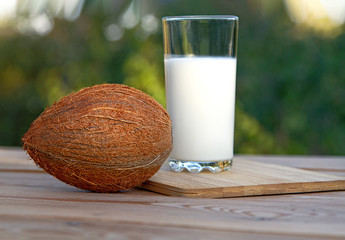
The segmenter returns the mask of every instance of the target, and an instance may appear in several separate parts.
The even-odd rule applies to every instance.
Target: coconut
[[[22,139],[24,149],[38,166],[61,181],[81,189],[98,192],[116,192],[120,190],[129,189],[142,183],[155,174],[170,154],[172,147],[171,120],[167,112],[158,102],[148,95],[134,88],[119,84],[104,84],[86,88],[62,98],[44,111],[32,124]]]

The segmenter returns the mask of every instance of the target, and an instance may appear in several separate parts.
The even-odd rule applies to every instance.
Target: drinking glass
[[[214,173],[231,170],[233,155],[234,122],[236,75],[238,26],[238,16],[200,15],[198,16],[172,16],[163,18],[164,58],[167,108],[172,121],[173,149],[169,159],[169,166],[174,171],[179,172],[185,169],[193,173],[199,173],[205,168]]]

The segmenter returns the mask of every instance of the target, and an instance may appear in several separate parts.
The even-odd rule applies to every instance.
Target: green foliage
[[[239,53],[238,97],[243,105],[244,110],[261,123],[262,127],[273,134],[276,144],[282,147],[282,153],[293,154],[345,154],[345,149],[341,145],[345,143],[344,106],[345,86],[344,82],[345,70],[342,66],[345,40],[345,34],[340,35],[336,38],[323,38],[312,33],[300,35],[288,19],[282,8],[278,8],[281,10],[265,17],[253,16],[259,20],[255,22],[245,22],[242,26],[242,32]],[[243,31],[243,26],[249,29]]]
[[[163,57],[163,53],[160,48],[148,41],[143,43],[141,47],[138,52],[133,54],[129,55],[124,64],[123,69],[125,76],[124,80],[124,84],[134,87],[143,91],[149,94],[164,106],[165,106],[164,76],[163,71],[163,66],[162,61]]]
[[[328,38],[296,28],[287,15],[282,1],[255,0],[251,1],[196,0],[182,1],[146,1],[146,13],[139,12],[136,14],[154,14],[158,18],[169,15],[198,14],[234,14],[240,17],[235,135],[235,152],[254,154],[326,154],[341,155],[345,154],[345,97],[345,73],[344,62],[345,42],[344,25],[338,37]],[[0,30],[0,145],[21,145],[20,139],[29,127],[30,123],[47,107],[63,96],[84,87],[107,82],[112,83],[124,83],[147,92],[165,106],[163,53],[162,32],[158,31],[145,36],[140,21],[132,29],[123,29],[123,36],[120,40],[113,42],[107,40],[104,35],[104,29],[106,25],[119,22],[120,16],[126,9],[131,1],[124,1],[122,5],[113,10],[111,2],[87,1],[82,14],[76,21],[71,22],[60,19],[54,19],[54,29],[49,35],[41,37],[29,35],[21,35],[9,30]]]

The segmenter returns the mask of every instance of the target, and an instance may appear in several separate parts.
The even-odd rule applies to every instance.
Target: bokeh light
[[[0,145],[21,145],[20,139],[34,119],[47,107],[65,95],[84,87],[104,83],[123,83],[147,92],[163,105],[165,104],[163,49],[161,26],[161,17],[170,15],[203,14],[229,14],[238,15],[240,19],[236,100],[235,153],[272,154],[311,154],[344,155],[345,129],[345,84],[344,80],[345,24],[345,0],[253,0],[249,1],[227,0],[72,0],[0,0]]]

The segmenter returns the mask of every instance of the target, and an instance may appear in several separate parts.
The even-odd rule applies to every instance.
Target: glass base
[[[179,160],[169,159],[169,165],[172,171],[176,172],[180,172],[184,170],[185,169],[192,173],[198,173],[205,169],[207,169],[213,173],[218,173],[224,171],[230,171],[232,167],[232,159],[223,161],[211,162],[205,162],[187,161],[183,161]]]

